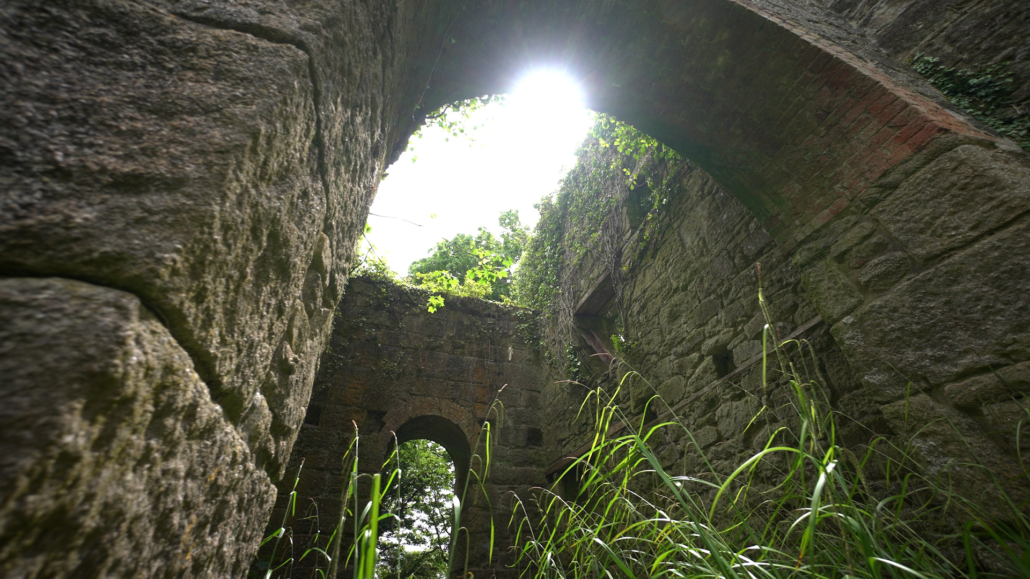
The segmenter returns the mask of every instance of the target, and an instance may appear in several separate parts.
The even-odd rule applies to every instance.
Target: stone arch
[[[552,3],[490,3],[455,16],[449,33],[455,44],[443,47],[418,105],[429,110],[455,100],[489,92],[504,92],[526,67],[543,64],[564,67],[584,83],[590,107],[619,117],[669,145],[702,167],[743,202],[780,243],[791,247],[836,216],[887,173],[933,141],[949,135],[979,142],[988,147],[1004,143],[941,105],[940,96],[834,26],[831,18],[788,2],[761,3],[739,0],[704,0],[690,3],[659,0],[645,3],[585,3],[575,11]]]
[[[2,359],[12,392],[33,394],[22,403],[4,406],[3,423],[18,428],[1,439],[0,455],[17,457],[0,481],[6,489],[3,538],[30,537],[19,550],[0,553],[0,572],[73,577],[80,562],[134,576],[158,575],[146,562],[193,561],[182,576],[229,575],[246,566],[261,535],[261,515],[272,503],[271,481],[282,479],[306,418],[318,424],[361,418],[304,412],[379,175],[429,109],[456,99],[505,89],[523,65],[551,61],[573,69],[587,87],[592,106],[632,123],[690,157],[741,200],[797,262],[821,312],[873,400],[890,407],[906,392],[889,368],[906,368],[918,383],[919,420],[932,421],[964,403],[976,408],[993,371],[1026,371],[1030,284],[1030,174],[1025,156],[948,108],[876,50],[867,33],[841,22],[817,3],[792,0],[706,0],[463,2],[402,0],[294,5],[280,2],[40,2],[13,0],[3,6],[3,86],[0,241],[2,340],[22,344]],[[53,456],[84,473],[142,477],[135,485],[98,485],[98,475],[84,474],[71,490],[19,484],[23,477],[54,468]],[[140,442],[157,431],[168,469],[143,475],[136,465],[152,460],[153,448],[100,436],[95,444],[67,445],[108,429]],[[896,432],[918,432],[906,405],[886,414]],[[132,412],[108,413],[108,393],[119,401],[134,400]],[[185,517],[169,496],[190,496],[194,512]],[[68,508],[59,497],[82,497],[88,508]],[[184,413],[203,422],[184,425],[166,418]],[[241,469],[224,469],[220,457],[237,456]],[[881,252],[848,257],[865,243]],[[158,408],[152,419],[141,420],[135,409]],[[73,545],[64,556],[52,557],[54,544]],[[54,534],[35,534],[42,521],[53,525]],[[66,365],[87,351],[90,364]],[[127,551],[140,554],[132,566],[121,559]]]
[[[668,144],[706,171],[747,208],[801,271],[802,283],[868,396],[896,432],[908,436],[921,431],[916,423],[956,417],[955,408],[974,387],[963,379],[988,376],[994,367],[1022,368],[1030,358],[1030,349],[1012,343],[1030,343],[1030,332],[1024,323],[1030,307],[1014,297],[1030,292],[1030,165],[1024,151],[952,108],[936,91],[875,48],[875,42],[815,4],[789,1],[703,0],[695,2],[656,0],[645,2],[586,2],[573,9],[554,3],[487,3],[451,14],[435,65],[423,71],[414,98],[423,111],[458,98],[506,89],[526,66],[546,63],[566,68],[584,83],[591,108],[613,114]],[[917,422],[897,410],[909,381],[920,384],[924,414]],[[1008,460],[996,453],[988,462],[999,472]],[[974,435],[988,448],[991,426]],[[399,114],[403,124],[414,125],[419,117]],[[942,310],[958,307],[962,314],[942,316]]]
[[[427,109],[461,97],[502,90],[529,64],[548,63],[567,68],[585,84],[591,108],[613,114],[666,143],[703,168],[750,211],[802,272],[802,284],[860,382],[875,412],[895,434],[926,438],[946,447],[949,435],[924,431],[919,424],[964,420],[991,470],[1017,481],[1012,443],[994,444],[998,430],[1011,424],[973,426],[982,417],[968,405],[980,380],[996,384],[993,367],[1021,374],[1030,360],[1030,305],[1015,297],[1030,292],[1030,165],[1024,152],[952,107],[934,90],[876,50],[869,39],[812,4],[788,1],[710,0],[683,2],[657,0],[643,3],[591,2],[568,7],[544,3],[490,3],[456,15],[433,69],[427,72],[419,103]],[[904,400],[908,383],[918,384],[919,417],[909,415]],[[955,449],[953,457],[971,461],[970,452]],[[982,483],[970,479],[960,483],[973,489]],[[1008,403],[998,395],[990,403]]]
[[[464,487],[479,429],[479,425],[468,410],[451,401],[420,397],[415,397],[407,404],[392,410],[384,417],[384,425],[377,437],[379,448],[378,455],[385,460],[394,445],[394,434],[398,445],[409,441],[421,439],[429,440],[438,444],[446,450],[455,468],[455,492],[459,494]]]

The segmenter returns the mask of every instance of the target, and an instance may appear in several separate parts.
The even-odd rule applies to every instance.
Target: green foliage
[[[434,294],[429,297],[427,301],[427,311],[430,313],[434,313],[440,308],[444,307],[445,304],[443,296],[438,294]]]
[[[974,71],[941,65],[938,58],[921,55],[915,57],[912,63],[913,68],[937,88],[954,104],[999,133],[1014,140],[1024,149],[1030,151],[1030,113],[1024,108],[1020,108],[1011,99],[1014,89],[1014,75],[1009,68],[1009,63],[992,64]]]
[[[260,548],[269,547],[267,559],[259,559],[253,567],[262,572],[261,579],[280,579],[292,577],[294,565],[310,557],[314,562],[312,571],[320,577],[335,576],[338,568],[338,557],[348,513],[355,522],[355,537],[369,527],[367,516],[353,518],[353,512],[344,512],[328,537],[322,534],[317,504],[310,502],[304,514],[297,522],[309,524],[309,533],[312,537],[307,545],[294,545],[293,530],[289,523],[296,513],[298,495],[297,490],[303,471],[304,459],[302,459],[296,473],[281,524],[261,542]],[[342,503],[348,505],[351,497],[356,497],[358,478],[357,465],[358,433],[355,425],[355,434],[342,458],[345,474],[349,474],[349,481]],[[299,547],[304,550],[297,556],[295,547]],[[381,496],[376,493],[372,502],[376,502]],[[374,579],[369,576],[360,579]]]
[[[653,169],[657,164],[640,164],[647,156],[656,161],[663,161],[667,164],[679,161],[680,157],[674,150],[665,146],[652,137],[643,133],[631,126],[620,122],[610,115],[599,113],[590,133],[600,148],[614,148],[622,155],[630,157],[637,162],[637,167],[632,170],[625,167],[620,167],[629,180],[627,181],[632,191],[642,179],[650,191],[651,209],[657,209],[666,202],[664,195],[667,191],[668,180],[671,176],[671,172],[658,173],[646,169]],[[618,162],[617,158],[613,163],[613,167]]]
[[[422,139],[426,128],[443,130],[447,135],[444,142],[449,142],[451,138],[466,137],[470,146],[474,143],[474,133],[480,129],[480,125],[470,124],[473,114],[489,104],[505,102],[505,95],[486,95],[458,101],[446,105],[426,115],[423,126],[418,129],[412,137]],[[412,162],[417,162],[417,155],[412,157]],[[408,149],[414,149],[409,141]]]
[[[511,283],[513,271],[529,238],[528,228],[522,226],[516,210],[510,210],[500,214],[499,223],[503,229],[499,239],[486,229],[481,227],[476,235],[457,234],[452,239],[439,241],[430,256],[414,262],[409,268],[409,281],[416,286],[435,293],[427,308],[431,313],[443,305],[442,293],[500,301],[511,297],[512,290]]]
[[[431,550],[418,550],[408,551],[401,548],[394,549],[388,548],[380,553],[380,564],[376,576],[381,579],[393,578],[412,579],[445,579],[447,575],[447,566],[448,562],[447,547],[445,543],[442,558],[438,552]]]
[[[556,293],[560,291],[564,258],[563,244],[565,237],[565,226],[568,209],[569,195],[564,186],[560,186],[557,201],[549,195],[534,205],[540,216],[532,236],[527,244],[515,281],[516,303],[523,306],[548,311]]]
[[[453,487],[455,476],[453,465],[443,448],[427,440],[415,440],[400,445],[397,462],[402,466],[393,488],[387,491],[382,508],[395,516],[383,526],[380,547],[379,577],[387,577],[398,572],[401,577],[434,578],[446,576],[451,528],[451,514],[454,498]]]
[[[952,492],[946,480],[925,473],[906,450],[876,436],[857,453],[841,445],[837,433],[838,416],[831,408],[828,391],[819,381],[811,346],[793,339],[777,346],[769,324],[763,333],[762,406],[747,428],[767,426],[760,451],[729,470],[724,449],[710,459],[683,420],[656,394],[648,404],[666,415],[651,422],[629,418],[618,405],[619,393],[631,380],[650,386],[637,372],[626,372],[612,395],[593,389],[579,411],[592,412],[596,431],[592,448],[566,468],[552,488],[514,502],[512,522],[517,562],[525,577],[575,579],[618,577],[714,577],[734,579],[812,578],[877,579],[1030,576],[1030,517],[1011,498],[1003,521],[981,510],[973,498]],[[654,449],[679,438],[696,466],[676,475]],[[786,395],[770,406],[768,375],[776,371]],[[769,415],[783,417],[782,427],[772,430]],[[530,499],[544,515],[528,517]],[[989,491],[1008,498],[1004,483]],[[964,464],[963,469],[984,469],[983,465]],[[573,496],[561,495],[560,488],[573,489]]]
[[[536,205],[540,218],[520,264],[515,283],[516,304],[541,310],[543,317],[542,325],[547,357],[568,378],[580,368],[568,354],[572,339],[573,310],[571,281],[583,267],[604,267],[612,277],[618,302],[623,264],[623,250],[628,247],[639,258],[659,229],[661,221],[657,218],[666,204],[681,161],[677,154],[651,137],[606,115],[598,115],[589,137],[577,152],[577,162],[560,183],[556,194],[544,198]],[[627,226],[639,231],[636,246],[626,246]]]

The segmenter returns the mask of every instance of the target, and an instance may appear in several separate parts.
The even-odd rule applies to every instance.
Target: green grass
[[[626,372],[613,392],[593,391],[579,412],[594,410],[595,435],[591,450],[567,467],[552,487],[515,501],[511,522],[516,539],[517,565],[523,576],[537,578],[663,577],[675,578],[928,578],[1030,576],[1030,520],[1000,482],[995,490],[1009,501],[1009,512],[996,517],[950,489],[945,482],[925,475],[908,449],[876,437],[857,454],[839,443],[836,426],[839,417],[831,408],[817,374],[813,351],[805,342],[792,341],[777,347],[765,344],[762,369],[763,400],[768,400],[771,373],[788,389],[792,420],[769,434],[763,447],[731,471],[719,474],[684,423],[673,413],[655,425],[629,420],[617,403],[629,380],[644,380],[637,372]],[[698,457],[696,472],[672,473],[655,454],[661,432],[681,430],[688,452]],[[773,409],[763,406],[751,423],[766,421]],[[621,421],[627,426],[616,436],[608,436],[611,427]],[[661,411],[669,407],[657,395],[649,402]],[[559,488],[579,488],[563,496]]]
[[[377,569],[379,524],[393,515],[380,509],[402,470],[396,440],[392,452],[380,469],[388,473],[385,482],[381,473],[359,473],[358,464],[361,436],[355,423],[354,435],[342,460],[343,470],[349,481],[343,501],[344,509],[332,533],[326,538],[320,531],[317,506],[314,502],[299,520],[308,522],[315,531],[312,538],[299,556],[294,552],[293,534],[288,522],[297,515],[297,487],[302,475],[304,460],[300,462],[281,524],[262,541],[261,546],[271,545],[268,558],[258,562],[257,566],[264,571],[263,579],[293,578],[295,566],[309,557],[315,560],[309,576],[321,579],[337,576],[340,568],[352,567],[354,579],[387,579],[382,569]],[[504,408],[500,398],[502,387],[488,408],[474,445],[464,485],[453,506],[453,528],[450,545],[449,569],[462,569],[462,577],[468,576],[469,531],[462,523],[462,510],[470,493],[481,492],[488,508],[493,511],[486,485],[491,463],[492,430],[503,425]],[[339,553],[343,544],[344,529],[348,521],[352,526],[355,539],[351,544],[341,567]],[[492,562],[496,531],[492,515],[490,519],[489,561]],[[370,482],[370,491],[363,493],[359,491],[362,480]],[[464,557],[459,568],[456,558],[462,552]],[[462,537],[465,541],[464,549],[459,549]],[[398,571],[397,579],[403,579]],[[393,469],[387,468],[393,462]]]

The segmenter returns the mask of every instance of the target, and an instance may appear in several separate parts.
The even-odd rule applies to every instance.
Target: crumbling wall
[[[127,576],[225,575],[245,566],[301,425],[351,256],[382,171],[429,111],[460,98],[505,91],[527,66],[556,62],[584,80],[591,106],[635,125],[685,154],[743,203],[802,270],[803,284],[865,387],[896,411],[906,389],[890,368],[907,368],[919,393],[918,412],[891,413],[892,429],[912,432],[928,420],[953,416],[949,396],[998,399],[991,370],[1018,373],[1029,357],[1027,320],[1030,172],[1024,153],[947,106],[940,96],[870,44],[870,36],[813,2],[751,0],[536,2],[217,0],[11,0],[0,6],[0,235],[2,391],[0,572],[9,576],[67,577],[86,569]],[[232,469],[193,444],[212,439]],[[134,443],[161,440],[163,464]],[[101,364],[65,364],[95,350]],[[120,412],[96,411],[132,399]],[[105,509],[116,501],[133,509]]]
[[[670,407],[696,438],[714,466],[727,474],[767,442],[770,433],[791,419],[790,394],[775,370],[767,392],[761,382],[762,329],[767,322],[759,307],[759,283],[771,314],[774,334],[781,339],[798,338],[811,342],[818,357],[826,394],[850,419],[841,420],[842,437],[850,444],[864,443],[876,434],[887,434],[878,409],[863,398],[858,381],[809,297],[799,270],[743,205],[689,160],[676,163],[662,195],[666,200],[645,219],[632,217],[644,192],[620,173],[595,195],[617,198],[620,226],[616,232],[598,232],[597,215],[570,214],[570,229],[590,238],[611,235],[622,245],[613,264],[601,241],[584,247],[571,265],[572,303],[577,304],[575,317],[579,383],[556,382],[544,390],[548,447],[555,451],[547,473],[553,477],[569,462],[564,457],[580,455],[593,434],[592,412],[577,412],[589,388],[614,389],[628,370],[637,370],[646,381],[632,378],[621,383],[625,394],[619,401],[632,420],[644,414],[646,403],[657,394],[663,401],[652,401],[647,420],[669,415]],[[663,429],[654,447],[670,473],[695,475],[706,467],[679,429]],[[581,164],[604,167],[625,156],[595,146]],[[771,419],[751,420],[768,404]],[[655,163],[645,158],[641,166]]]
[[[917,201],[903,194],[888,198],[865,215],[851,213],[836,221],[789,252],[777,245],[743,205],[719,186],[710,175],[688,162],[678,164],[660,201],[644,221],[632,217],[640,195],[625,178],[589,181],[605,185],[578,194],[618,199],[618,229],[610,231],[612,219],[581,209],[569,212],[565,229],[574,233],[557,253],[574,256],[563,265],[571,295],[579,370],[570,374],[584,384],[559,383],[545,391],[549,445],[557,451],[547,473],[553,477],[590,446],[593,414],[577,412],[589,388],[624,389],[621,405],[636,424],[674,415],[694,434],[714,467],[727,474],[767,443],[771,433],[796,419],[791,393],[774,365],[768,385],[762,385],[761,332],[766,320],[757,302],[760,282],[778,339],[802,338],[812,343],[816,363],[807,373],[826,389],[818,395],[840,413],[837,425],[840,442],[859,453],[873,439],[881,435],[910,450],[932,476],[949,477],[957,492],[984,500],[984,506],[1004,510],[1000,497],[985,493],[992,475],[1017,497],[1023,494],[1019,420],[1026,411],[1025,292],[968,291],[962,303],[949,300],[950,287],[980,285],[983,281],[1022,288],[1026,269],[995,254],[1024,232],[1022,218],[1000,228],[1001,240],[988,235],[967,249],[948,253],[978,235],[966,230],[1002,225],[977,218],[978,208],[967,206],[964,220],[942,213],[933,200],[959,194],[973,178],[985,184],[1005,178],[1003,169],[972,174],[963,156],[982,154],[977,150],[957,150],[943,156],[911,181],[949,179],[954,184],[943,189],[904,185],[922,191]],[[655,446],[664,464],[679,475],[707,467],[680,429],[665,429]],[[634,160],[594,145],[575,170],[607,172],[611,163],[632,167]],[[938,239],[939,246],[914,244],[930,226],[950,233],[951,242]],[[1023,202],[1023,195],[980,198],[977,206]],[[647,380],[620,380],[632,368]],[[933,348],[934,355],[916,357],[903,353]],[[863,323],[877,325],[870,336],[855,328]],[[943,271],[952,276],[943,288],[934,281]],[[892,358],[898,361],[875,373],[868,370]],[[656,394],[663,398],[644,414],[644,405]],[[946,332],[948,346],[942,347],[936,332]],[[919,314],[899,315],[905,303]],[[971,327],[972,311],[982,325]],[[636,168],[658,162],[645,158]],[[885,291],[900,285],[899,296]],[[965,467],[979,462],[986,470]]]
[[[543,415],[539,398],[547,376],[532,346],[534,313],[470,298],[445,297],[445,306],[434,313],[426,312],[426,292],[358,277],[350,280],[335,317],[334,329],[315,381],[314,393],[284,479],[280,482],[277,508],[272,511],[270,528],[279,529],[298,466],[304,461],[298,489],[299,505],[317,504],[323,532],[339,518],[341,498],[348,480],[343,459],[357,426],[360,438],[359,470],[364,473],[379,473],[396,434],[405,442],[406,428],[413,420],[442,419],[460,428],[470,452],[485,457],[485,439],[476,446],[483,420],[491,420],[491,466],[486,478],[489,503],[472,481],[463,513],[463,525],[470,529],[470,570],[478,576],[504,575],[509,562],[509,491],[525,494],[526,488],[545,484],[543,469],[547,456],[543,446]],[[443,445],[453,457],[459,482],[465,481],[465,469],[471,466],[482,472],[479,462],[462,455],[461,442],[449,439],[446,429],[430,425],[406,436],[430,439]],[[299,515],[287,523],[296,531],[293,540],[300,547],[313,539]],[[491,516],[497,536],[492,566],[488,562]],[[501,414],[487,412],[495,399],[501,403]]]

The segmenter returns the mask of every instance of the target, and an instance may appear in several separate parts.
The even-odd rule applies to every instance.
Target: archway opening
[[[449,574],[455,505],[463,496],[471,460],[471,451],[467,436],[457,424],[441,416],[428,415],[411,418],[396,431],[396,453],[391,446],[385,466],[385,479],[394,481],[385,494],[382,510],[394,514],[392,518],[386,519],[379,539],[379,576],[415,577],[420,579],[443,578]]]
[[[527,69],[503,94],[489,99],[484,105],[454,109],[452,104],[441,108],[443,116],[429,121],[410,140],[404,153],[389,167],[370,210],[367,240],[376,246],[375,251],[401,278],[409,273],[410,264],[427,256],[439,242],[461,235],[475,237],[480,227],[498,238],[505,232],[498,219],[503,212],[516,211],[522,226],[532,227],[539,217],[535,205],[556,188],[560,180],[576,162],[575,153],[592,126],[594,113],[585,107],[582,84],[566,70],[557,67],[539,66]]]
[[[386,494],[382,508],[394,516],[384,520],[379,545],[378,575],[382,577],[395,576],[420,579],[442,579],[448,575],[453,521],[453,504],[456,499],[455,490],[456,483],[454,462],[442,445],[426,439],[414,439],[399,445],[397,453],[388,469],[388,476],[393,475],[395,480]]]

